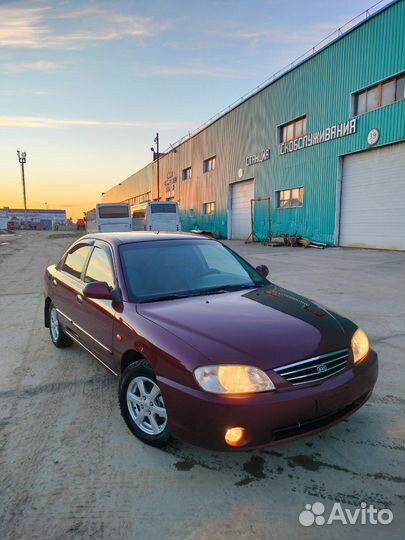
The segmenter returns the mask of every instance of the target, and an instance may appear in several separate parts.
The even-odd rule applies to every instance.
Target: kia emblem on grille
[[[325,364],[320,364],[316,369],[318,373],[322,373],[322,372],[326,371],[327,367]]]

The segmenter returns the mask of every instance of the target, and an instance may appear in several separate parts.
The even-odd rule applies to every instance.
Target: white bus
[[[151,231],[174,232],[181,231],[180,216],[178,204],[172,201],[158,202],[152,201],[131,206],[132,220],[132,230],[137,231]]]
[[[88,233],[99,232],[124,232],[131,231],[132,220],[130,210],[130,205],[126,203],[98,203],[95,209],[86,212],[86,230]]]

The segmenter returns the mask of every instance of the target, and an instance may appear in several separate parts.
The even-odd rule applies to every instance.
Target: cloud
[[[23,73],[28,71],[51,72],[56,71],[61,69],[62,65],[57,62],[40,60],[32,62],[27,62],[9,63],[4,65],[3,69],[8,73]]]
[[[123,121],[111,121],[84,119],[66,119],[47,117],[19,116],[0,116],[0,127],[32,128],[37,129],[48,129],[74,127],[102,127],[125,128],[152,129],[158,128],[171,130],[182,129],[186,129],[190,123],[181,122]]]
[[[15,6],[9,7],[0,5],[0,48],[50,49],[73,50],[91,46],[98,42],[112,41],[127,38],[148,38],[167,29],[169,24],[159,22],[152,18],[133,15],[124,16],[97,6],[89,6],[76,10],[65,11],[55,3],[39,7]]]
[[[240,77],[246,75],[246,71],[242,72],[242,70],[225,67],[202,67],[180,66],[137,66],[138,72],[139,75],[145,77],[172,77],[183,76],[211,78],[219,78]]]
[[[272,44],[296,45],[311,46],[315,45],[318,41],[339,28],[339,23],[322,22],[305,27],[303,27],[299,30],[293,30],[290,28],[275,27],[271,28],[253,30],[251,31],[247,30],[231,32],[227,35],[231,38],[235,38],[247,42],[253,46],[260,45],[265,43]]]

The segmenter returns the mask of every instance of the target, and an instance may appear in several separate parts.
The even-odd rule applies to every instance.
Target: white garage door
[[[343,157],[343,168],[339,244],[343,246],[352,246],[376,248],[405,250],[405,143],[401,143]]]
[[[254,197],[254,179],[236,183],[231,185],[231,239],[247,239],[251,233],[251,201]]]

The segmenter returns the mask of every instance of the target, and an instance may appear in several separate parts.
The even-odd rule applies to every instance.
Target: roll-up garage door
[[[231,239],[247,239],[251,232],[251,201],[254,197],[254,179],[240,182],[231,185]]]
[[[339,242],[341,246],[363,247],[387,249],[405,250],[405,143],[396,144],[346,156],[343,159],[343,166],[341,200]]]

